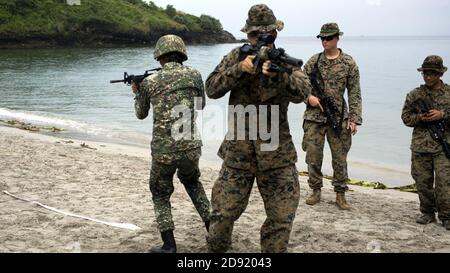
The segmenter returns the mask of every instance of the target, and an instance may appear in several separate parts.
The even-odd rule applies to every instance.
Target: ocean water
[[[131,74],[142,74],[145,70],[159,66],[152,58],[153,48],[86,49],[32,49],[0,50],[0,119],[16,119],[37,124],[57,126],[67,129],[62,136],[75,138],[149,147],[152,124],[152,116],[140,122],[134,115],[134,102],[130,87],[123,84],[110,84],[109,80],[123,78],[124,70]],[[450,37],[344,37],[338,45],[347,53],[353,56],[360,67],[363,104],[363,125],[353,140],[352,148],[349,154],[349,174],[351,178],[369,181],[380,181],[390,185],[405,185],[413,182],[409,174],[411,129],[404,126],[400,117],[406,93],[423,83],[422,78],[416,69],[427,55],[436,54],[443,56],[445,64],[450,65]],[[221,162],[216,153],[225,133],[227,96],[218,100],[207,99],[207,106],[201,114],[204,144],[203,159],[211,161]],[[189,59],[185,64],[193,66],[201,72],[204,80],[225,55],[239,44],[221,44],[208,46],[188,46]],[[314,54],[323,50],[318,39],[290,37],[279,37],[276,46],[285,48],[289,54],[306,61]],[[291,104],[289,111],[290,126],[299,157],[298,168],[306,171],[305,154],[301,149],[303,113],[306,106]],[[332,174],[330,154],[326,146],[323,170],[324,174]],[[450,82],[447,74],[442,78],[446,82]]]

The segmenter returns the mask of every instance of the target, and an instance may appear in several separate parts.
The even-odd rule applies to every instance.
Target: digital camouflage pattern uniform
[[[433,140],[424,122],[419,121],[418,116],[418,112],[414,109],[413,104],[417,99],[428,99],[432,104],[434,109],[444,111],[444,120],[446,127],[446,131],[445,135],[448,143],[450,140],[450,85],[442,83],[442,87],[438,90],[430,90],[426,85],[422,85],[407,94],[402,113],[402,119],[405,125],[414,128],[412,136],[412,140],[410,148],[412,152],[412,157],[411,174],[416,183],[420,202],[420,211],[424,214],[434,214],[437,210],[440,221],[450,220],[450,160],[446,157],[440,144]],[[442,59],[438,56],[433,55],[426,58],[422,67],[418,71],[429,70],[434,70],[443,73],[447,70],[443,65]]]
[[[316,54],[310,58],[304,67],[305,74],[311,75],[317,62],[323,80],[320,81],[321,86],[325,93],[332,96],[336,103],[339,113],[344,109],[341,134],[337,135],[327,123],[326,115],[318,107],[313,107],[308,104],[304,115],[304,125],[303,123],[304,135],[302,148],[306,153],[306,162],[308,166],[309,178],[308,182],[311,189],[317,190],[323,188],[323,180],[322,167],[324,143],[326,138],[330,147],[332,156],[332,167],[334,172],[332,184],[336,192],[344,192],[348,189],[347,182],[348,178],[347,165],[347,155],[350,149],[352,140],[351,130],[347,128],[348,119],[358,125],[362,125],[362,105],[359,69],[352,57],[341,50],[339,57],[333,60],[326,59],[325,52],[321,54]],[[317,37],[324,37],[338,34],[342,35],[336,23],[330,23],[324,25],[321,30],[321,34]],[[348,108],[344,96],[346,88],[348,93]],[[336,117],[339,123],[341,120],[342,112]],[[313,89],[312,94],[318,97],[317,90]]]
[[[158,229],[162,232],[174,229],[171,211],[170,197],[174,190],[173,181],[173,176],[178,168],[178,177],[188,193],[201,217],[204,222],[209,221],[210,205],[200,180],[199,161],[202,143],[194,128],[195,121],[194,104],[195,97],[202,97],[202,107],[204,107],[205,98],[203,81],[199,72],[193,68],[174,62],[169,62],[164,65],[160,71],[148,77],[143,81],[135,98],[135,108],[136,116],[140,119],[146,118],[151,104],[153,108],[153,135],[151,144],[152,156],[152,162],[150,178],[150,185]],[[179,117],[172,115],[172,108],[183,104],[191,110],[191,126],[192,139],[175,140],[172,136],[172,127]],[[170,43],[173,35],[169,35],[162,39],[162,44],[156,45],[155,58],[167,53],[163,47],[168,44],[167,48],[174,48]],[[183,52],[181,48],[177,51]]]
[[[268,85],[264,87],[260,86],[261,71],[253,75],[241,71],[239,64],[240,48],[235,48],[225,57],[209,76],[206,82],[206,94],[213,99],[219,99],[230,91],[229,106],[241,105],[245,107],[251,105],[258,107],[262,105],[270,106],[274,105],[279,106],[279,147],[273,151],[262,151],[261,145],[270,141],[262,141],[258,133],[258,140],[248,140],[248,126],[251,121],[246,116],[245,121],[246,140],[236,140],[236,134],[232,140],[224,140],[219,150],[218,154],[224,161],[218,178],[213,187],[211,202],[212,206],[211,223],[208,244],[210,252],[225,252],[230,248],[232,240],[232,232],[234,223],[246,209],[255,178],[264,202],[267,217],[261,229],[261,252],[286,252],[292,226],[295,216],[299,200],[299,184],[296,166],[297,157],[290,133],[287,114],[289,102],[300,103],[309,95],[311,87],[308,78],[301,71],[290,74],[284,73],[273,79],[269,79]],[[279,30],[282,28],[282,22],[275,19],[272,11],[265,5],[257,5],[250,8],[248,24],[243,28],[243,32]],[[229,122],[229,127],[234,127],[236,132],[236,120],[232,118]],[[267,120],[271,121],[271,111],[268,111]]]

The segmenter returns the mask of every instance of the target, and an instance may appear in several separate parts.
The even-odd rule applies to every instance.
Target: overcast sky
[[[157,6],[166,7],[169,3],[177,9],[198,16],[202,14],[210,15],[219,19],[225,29],[237,37],[245,36],[239,31],[245,23],[249,8],[255,4],[265,3],[273,10],[277,18],[285,22],[285,28],[282,36],[314,36],[318,33],[322,24],[328,22],[337,22],[345,35],[354,36],[371,36],[422,35],[450,35],[450,0],[311,0],[299,0],[295,1],[281,0],[261,0],[257,1],[245,0],[152,0]]]

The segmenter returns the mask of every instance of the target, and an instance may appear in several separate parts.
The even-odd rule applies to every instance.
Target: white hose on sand
[[[2,192],[16,199],[34,204],[55,212],[65,215],[69,216],[83,219],[95,222],[114,227],[131,230],[136,231],[136,230],[140,230],[141,228],[133,224],[125,223],[112,223],[99,220],[79,215],[67,212],[62,211],[45,205],[41,203],[23,198],[17,196],[12,194],[7,191]]]

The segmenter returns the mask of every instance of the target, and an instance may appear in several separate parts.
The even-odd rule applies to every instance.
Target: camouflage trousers
[[[211,203],[212,203],[211,223],[208,241],[208,247],[210,252],[225,252],[229,250],[232,240],[232,234],[234,223],[241,215],[247,207],[251,191],[256,177],[258,188],[263,200],[266,214],[266,219],[260,230],[260,235],[261,251],[265,253],[276,253],[287,252],[287,248],[292,227],[299,201],[300,192],[297,168],[293,165],[282,168],[259,172],[256,171],[256,164],[252,164],[251,170],[241,170],[228,167],[224,164],[220,172],[219,177],[213,186]]]
[[[165,159],[163,163],[154,157],[152,160],[152,164],[150,178],[150,186],[156,219],[159,231],[162,232],[175,229],[173,220],[172,219],[170,198],[174,190],[173,177],[178,168],[177,175],[181,182],[184,186],[197,211],[204,222],[209,220],[210,208],[210,204],[200,180],[199,182],[200,173],[198,165],[201,152],[199,148],[191,151],[179,152],[171,156],[171,160]]]
[[[412,162],[411,173],[414,180],[415,180],[420,202],[420,211],[425,214],[433,214],[437,211],[441,221],[446,220],[450,220],[450,161],[443,152],[437,153],[420,153],[412,152]]]
[[[303,125],[304,133],[302,148],[306,153],[306,161],[308,168],[309,177],[308,182],[311,189],[321,189],[323,186],[323,176],[322,172],[323,154],[325,139],[326,138],[330,147],[332,157],[333,179],[332,184],[334,187],[335,192],[344,192],[348,190],[347,181],[348,181],[347,160],[347,155],[350,149],[352,140],[351,131],[347,127],[347,120],[344,120],[340,135],[337,135],[328,124],[309,121],[305,120]]]

